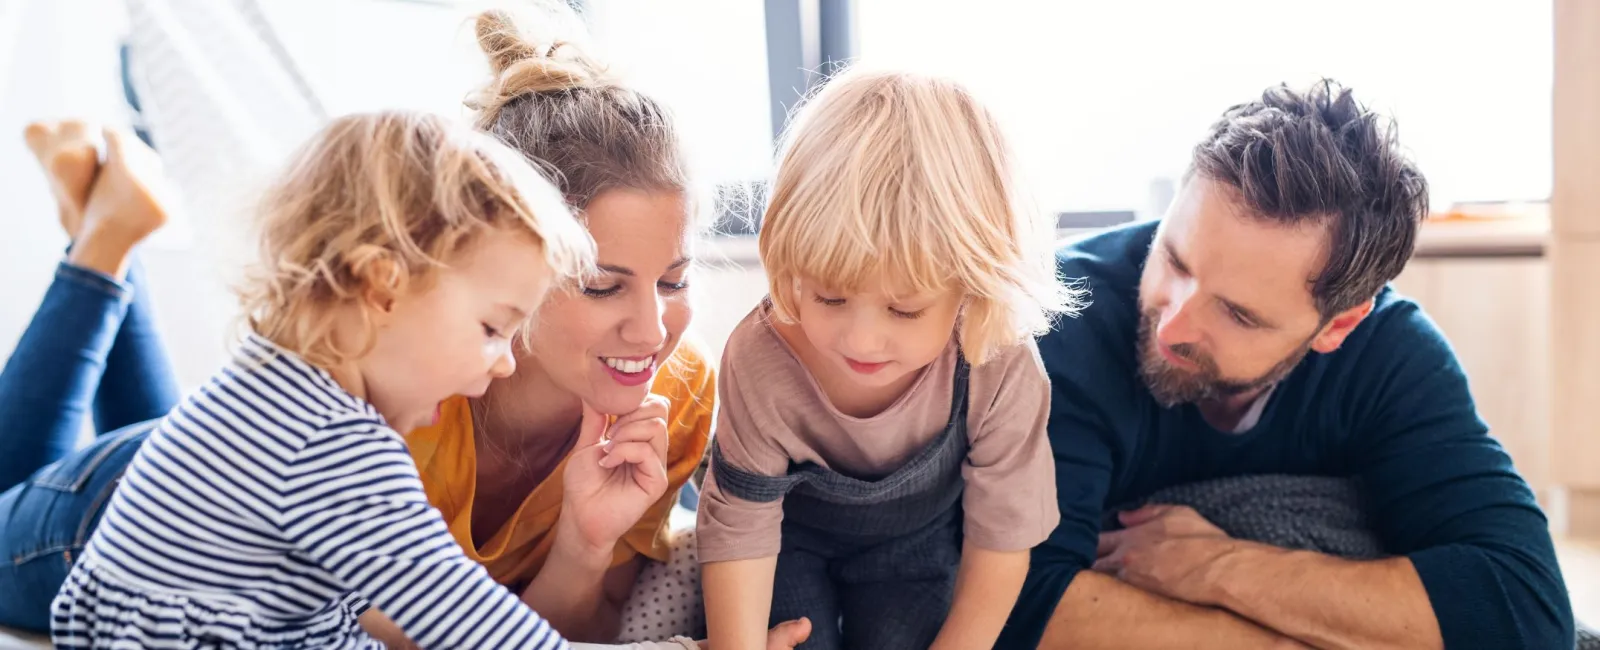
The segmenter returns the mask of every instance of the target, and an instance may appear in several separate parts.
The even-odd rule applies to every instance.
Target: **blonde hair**
[[[795,286],[804,277],[840,291],[856,291],[871,281],[885,278],[916,293],[956,289],[966,294],[956,334],[968,361],[979,365],[1000,350],[1048,331],[1058,314],[1074,314],[1080,306],[1081,289],[1058,282],[1050,246],[1055,230],[1022,200],[1011,153],[993,116],[965,87],[945,79],[902,72],[875,72],[852,68],[834,77],[798,110],[784,136],[770,198],[759,233],[759,251],[768,276],[774,315],[787,323],[797,319]]]
[[[479,46],[487,57],[493,79],[466,102],[476,113],[477,125],[539,165],[549,174],[568,202],[582,213],[593,199],[608,189],[625,188],[646,191],[674,191],[692,195],[690,167],[670,112],[653,98],[620,84],[605,65],[584,52],[582,24],[564,0],[547,0],[533,4],[540,10],[536,20],[517,21],[504,10],[489,10],[477,16],[475,25]]]
[[[459,251],[486,235],[504,232],[524,233],[541,247],[554,283],[585,274],[593,263],[593,243],[552,186],[514,152],[482,134],[434,115],[408,112],[382,112],[341,117],[323,129],[297,152],[281,179],[266,193],[261,206],[260,259],[238,291],[247,325],[255,332],[317,365],[330,367],[364,355],[373,343],[374,328],[365,294],[376,287],[396,293],[423,286]],[[334,341],[336,308],[357,305],[367,330],[359,341]]]

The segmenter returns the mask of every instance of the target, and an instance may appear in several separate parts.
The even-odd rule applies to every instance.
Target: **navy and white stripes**
[[[92,647],[131,642],[142,647],[301,645],[375,647],[356,623],[369,604],[393,620],[423,648],[566,648],[566,643],[543,620],[463,554],[428,501],[404,443],[371,406],[343,391],[328,375],[257,336],[244,341],[233,363],[175,409],[149,438],[129,468],[102,521],[53,606],[53,633],[58,647]]]

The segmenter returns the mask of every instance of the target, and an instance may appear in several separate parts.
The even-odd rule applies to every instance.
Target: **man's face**
[[[1326,334],[1329,328],[1314,304],[1310,282],[1324,263],[1327,228],[1319,222],[1289,226],[1254,217],[1238,202],[1232,187],[1194,175],[1185,184],[1159,226],[1142,273],[1139,292],[1140,326],[1138,346],[1142,378],[1160,403],[1166,406],[1247,395],[1283,379],[1312,348],[1330,352],[1343,338],[1343,332],[1327,348]]]

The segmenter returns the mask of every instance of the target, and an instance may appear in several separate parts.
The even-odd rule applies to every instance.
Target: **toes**
[[[124,146],[122,133],[116,129],[107,127],[102,130],[102,136],[107,146],[107,159],[120,159],[123,155],[123,146]]]
[[[145,182],[153,181],[162,177],[164,173],[161,158],[137,137],[118,129],[106,128],[103,133],[106,150],[105,159],[108,165],[124,170],[130,176]]]
[[[91,178],[98,159],[98,150],[84,122],[74,121],[50,122],[45,121],[30,123],[24,130],[24,138],[29,148],[42,166],[59,181],[64,180],[75,181],[82,178],[85,183]]]
[[[80,211],[86,202],[98,167],[97,152],[92,145],[86,143],[59,149],[49,163],[49,170],[58,191]]]
[[[89,124],[81,120],[64,120],[58,124],[58,140],[62,142],[66,142],[87,140],[90,136],[90,128]]]
[[[48,122],[34,122],[27,125],[24,130],[24,138],[27,145],[34,155],[42,161],[55,138],[57,131],[56,124]]]

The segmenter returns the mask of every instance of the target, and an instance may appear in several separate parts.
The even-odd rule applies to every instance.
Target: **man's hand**
[[[1235,541],[1188,506],[1150,505],[1118,515],[1125,529],[1100,534],[1094,570],[1114,576],[1131,585],[1164,596],[1202,606],[1217,606],[1212,569],[1214,562],[1234,549]]]

